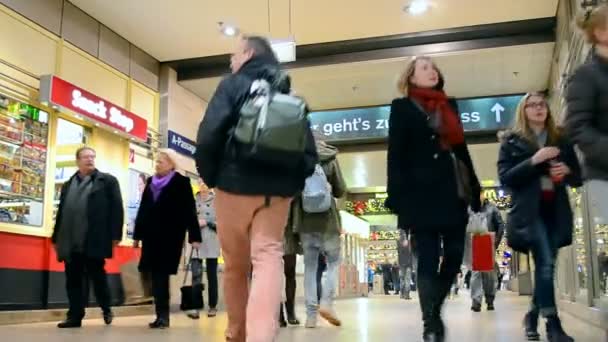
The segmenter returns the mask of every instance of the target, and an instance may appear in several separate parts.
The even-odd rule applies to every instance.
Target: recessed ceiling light
[[[239,30],[236,26],[227,24],[223,22],[218,22],[219,27],[222,34],[229,37],[233,37],[239,34]]]
[[[430,5],[428,1],[426,0],[414,0],[404,7],[404,11],[405,11],[413,15],[419,15],[424,13],[429,10]]]

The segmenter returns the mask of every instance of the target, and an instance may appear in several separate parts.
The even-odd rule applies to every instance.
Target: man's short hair
[[[243,36],[242,38],[247,42],[247,46],[253,50],[255,56],[259,56],[268,57],[278,61],[269,41],[265,38],[261,36]]]
[[[85,146],[78,148],[75,154],[77,160],[79,159],[82,152],[87,151],[91,151],[96,154],[96,150],[91,147]]]

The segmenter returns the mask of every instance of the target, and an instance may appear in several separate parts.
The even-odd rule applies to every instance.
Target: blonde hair
[[[415,75],[416,66],[418,61],[423,60],[427,61],[431,63],[438,74],[439,78],[439,82],[435,88],[435,90],[443,90],[444,84],[445,82],[444,77],[440,70],[430,56],[419,56],[413,58],[402,73],[399,78],[397,87],[399,92],[406,97],[408,94],[408,90],[411,85],[411,78]]]
[[[516,120],[514,125],[513,132],[523,137],[531,143],[537,146],[537,141],[534,132],[531,130],[526,113],[526,107],[528,100],[532,97],[541,97],[547,106],[547,117],[545,123],[547,134],[547,144],[553,144],[557,143],[560,137],[560,131],[557,126],[553,117],[549,104],[546,100],[546,96],[539,92],[533,92],[525,95],[521,100],[517,108],[516,116]]]
[[[166,148],[162,148],[164,149],[159,149],[158,156],[160,157],[161,155],[164,156],[173,164],[174,170],[179,170],[178,159],[177,153],[174,150]]]
[[[604,4],[580,14],[577,18],[576,23],[579,28],[584,34],[589,42],[593,44],[597,44],[597,40],[595,36],[595,29],[606,29],[608,25],[608,4]]]

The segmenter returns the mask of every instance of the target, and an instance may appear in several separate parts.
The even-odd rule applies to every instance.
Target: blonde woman
[[[537,93],[531,93],[523,97],[518,108],[515,128],[503,136],[498,163],[499,178],[502,185],[508,188],[512,196],[513,206],[510,212],[507,227],[508,244],[516,251],[531,252],[535,262],[535,287],[530,311],[526,315],[524,321],[526,339],[530,341],[541,340],[537,329],[539,315],[546,319],[547,337],[549,342],[569,342],[574,340],[564,332],[559,318],[555,300],[554,275],[558,249],[572,244],[573,226],[573,216],[567,191],[567,186],[581,186],[580,168],[572,146],[564,139],[560,131],[556,126],[544,95]]]
[[[399,89],[404,97],[392,101],[389,128],[388,159],[388,197],[386,204],[399,218],[401,228],[411,231],[418,255],[417,275],[420,300],[424,324],[423,341],[443,341],[445,337],[445,328],[441,318],[441,310],[453,282],[460,270],[464,253],[465,232],[468,219],[468,205],[476,212],[480,210],[480,184],[474,171],[455,100],[449,99],[444,90],[444,77],[432,60],[426,57],[420,57],[412,61],[401,78]],[[444,260],[440,265],[440,256],[443,252]]]
[[[184,241],[187,231],[189,241],[193,248],[200,248],[201,236],[193,192],[189,178],[182,175],[176,171],[177,166],[175,152],[171,150],[161,150],[156,161],[156,174],[147,181],[135,222],[134,239],[134,246],[139,248],[140,240],[143,244],[139,270],[151,274],[153,294],[156,308],[156,320],[148,325],[153,329],[164,329],[169,327],[169,303],[170,299],[169,286],[170,276],[176,274],[181,256]]]

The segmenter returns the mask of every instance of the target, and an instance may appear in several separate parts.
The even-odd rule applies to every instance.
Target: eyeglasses
[[[539,109],[543,109],[547,107],[547,104],[544,102],[540,102],[536,103],[527,103],[525,106],[526,109],[531,108]]]

